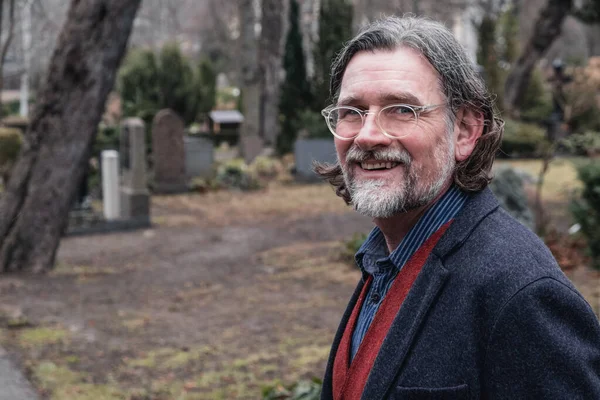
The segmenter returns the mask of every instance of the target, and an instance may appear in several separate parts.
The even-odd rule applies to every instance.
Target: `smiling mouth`
[[[391,169],[399,165],[401,163],[393,162],[361,162],[360,164],[359,162],[360,167],[364,170],[384,170]]]

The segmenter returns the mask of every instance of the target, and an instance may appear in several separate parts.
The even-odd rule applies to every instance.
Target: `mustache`
[[[346,155],[346,163],[354,162],[359,163],[368,160],[386,161],[402,163],[408,166],[411,164],[412,160],[411,156],[406,150],[385,148],[376,150],[364,151],[356,146],[352,146],[348,151]]]

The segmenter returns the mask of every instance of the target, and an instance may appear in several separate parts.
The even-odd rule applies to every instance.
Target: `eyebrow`
[[[412,105],[419,106],[423,103],[414,95],[410,93],[406,92],[398,92],[396,93],[390,93],[380,94],[377,98],[379,104],[387,104],[396,103]],[[337,104],[339,106],[349,106],[364,105],[364,99],[354,96],[348,96],[339,100]]]

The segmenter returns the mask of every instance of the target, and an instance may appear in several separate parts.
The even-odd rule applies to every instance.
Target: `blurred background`
[[[600,77],[600,2],[596,0],[387,0],[137,0],[126,6],[116,1],[1,0],[0,5],[0,347],[12,370],[25,376],[35,394],[43,399],[317,399],[331,342],[342,313],[360,275],[352,257],[373,224],[350,209],[310,170],[313,160],[335,162],[333,139],[319,111],[331,103],[328,91],[329,69],[337,51],[367,23],[385,15],[419,14],[442,22],[453,32],[479,70],[506,125],[491,188],[506,209],[545,240],[563,270],[600,315]]]

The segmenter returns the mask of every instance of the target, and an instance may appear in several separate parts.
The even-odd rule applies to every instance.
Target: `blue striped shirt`
[[[455,217],[462,208],[468,198],[468,194],[462,191],[457,186],[452,186],[437,202],[424,213],[403,239],[395,250],[389,255],[384,235],[376,226],[371,232],[355,256],[356,262],[363,272],[373,277],[370,287],[366,296],[353,333],[351,347],[351,357],[354,357],[379,307],[390,288],[397,274],[409,259],[424,242],[443,225]]]

